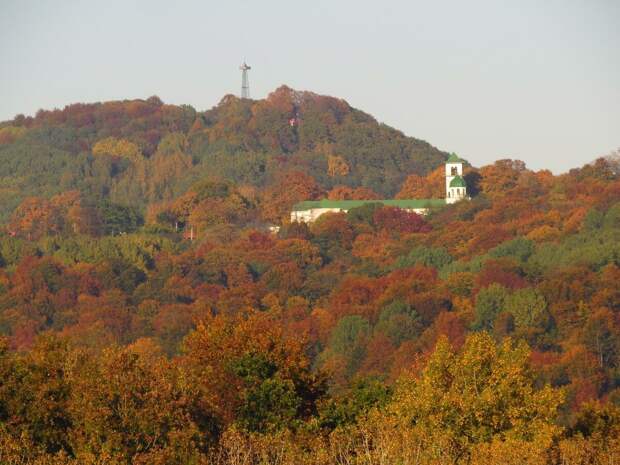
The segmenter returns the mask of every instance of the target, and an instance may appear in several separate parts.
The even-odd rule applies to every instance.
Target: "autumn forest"
[[[620,162],[606,157],[562,174],[531,170],[520,160],[503,159],[479,168],[466,162],[464,176],[471,199],[433,209],[425,216],[372,202],[344,213],[327,213],[311,224],[289,222],[292,205],[302,200],[356,200],[440,198],[445,197],[444,163],[449,154],[387,126],[342,100],[280,86],[263,101],[226,96],[209,111],[166,104],[157,98],[75,105],[0,122],[0,464],[310,465],[482,464],[598,465],[620,463]]]

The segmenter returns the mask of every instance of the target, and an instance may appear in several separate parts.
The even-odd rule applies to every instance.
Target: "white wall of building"
[[[299,211],[291,211],[291,222],[298,222],[311,223],[315,221],[322,215],[326,213],[331,213],[346,212],[347,210],[339,208],[317,208],[313,209]],[[420,215],[426,215],[428,212],[428,208],[415,208],[411,209],[404,209]]]
[[[447,191],[446,202],[448,204],[452,204],[458,201],[462,200],[466,198],[466,188],[460,187],[448,187]]]
[[[345,210],[339,208],[316,208],[307,210],[299,211],[291,211],[291,222],[303,222],[308,223],[316,221],[320,216],[326,213],[337,213]]]

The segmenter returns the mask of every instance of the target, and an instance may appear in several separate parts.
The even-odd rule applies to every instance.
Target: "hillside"
[[[330,464],[420,463],[561,465],[612,463],[620,452],[620,177],[614,160],[601,159],[562,175],[530,170],[519,160],[499,160],[485,167],[466,167],[464,176],[471,199],[433,208],[427,216],[376,203],[324,215],[311,225],[286,221],[292,203],[314,199],[430,198],[443,196],[445,155],[422,141],[408,138],[339,100],[280,88],[262,102],[227,97],[208,112],[162,104],[158,99],[73,106],[6,123],[0,128],[3,218],[6,224],[0,235],[0,462],[36,464]],[[277,223],[282,226],[276,234],[266,226]]]
[[[107,201],[142,211],[150,204],[174,199],[185,192],[190,185],[206,176],[222,178],[237,184],[261,188],[272,184],[290,172],[301,172],[313,177],[323,191],[338,185],[369,188],[382,196],[393,196],[408,174],[424,175],[441,163],[447,156],[426,142],[405,136],[400,132],[377,122],[374,118],[350,106],[343,100],[293,90],[282,86],[263,100],[242,100],[230,95],[209,111],[199,112],[187,105],[177,106],[164,104],[156,97],[143,100],[69,105],[62,110],[40,111],[33,117],[19,116],[0,125],[0,222],[8,219],[13,209],[28,196],[49,198],[64,191],[78,190],[83,197],[95,202]]]

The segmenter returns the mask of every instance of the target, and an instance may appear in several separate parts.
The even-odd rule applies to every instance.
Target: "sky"
[[[466,1],[324,0],[300,1],[260,0],[176,1],[0,0],[0,122],[21,113],[32,116],[39,109],[61,108],[70,103],[142,98],[157,95],[166,103],[189,104],[202,111],[215,106],[226,93],[240,94],[240,65],[245,59],[250,66],[250,90],[252,98],[263,98],[282,84],[344,99],[351,105],[373,115],[376,119],[446,151],[457,153],[478,167],[501,158],[520,158],[532,169],[549,169],[559,174],[620,147],[620,0],[472,0]]]

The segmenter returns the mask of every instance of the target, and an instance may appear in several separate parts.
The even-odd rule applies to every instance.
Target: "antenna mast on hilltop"
[[[244,62],[239,68],[242,72],[242,81],[241,94],[241,98],[244,98],[249,99],[250,97],[249,85],[248,72],[251,68],[251,67],[247,65],[244,60]]]

